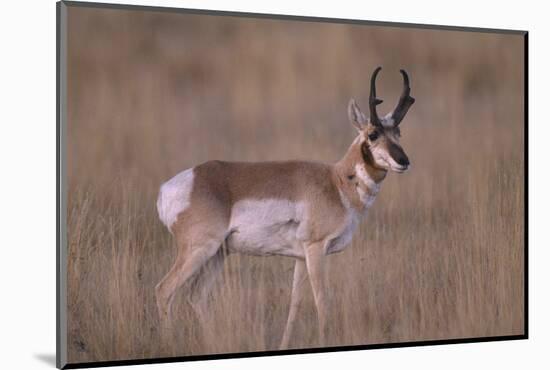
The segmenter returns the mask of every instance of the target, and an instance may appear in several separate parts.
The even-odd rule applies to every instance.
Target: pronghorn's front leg
[[[284,349],[288,348],[290,337],[295,319],[297,314],[298,308],[303,297],[303,292],[304,284],[306,280],[307,276],[307,272],[304,260],[296,260],[295,264],[293,281],[290,305],[288,317],[286,325],[280,346],[280,349]]]
[[[326,261],[326,255],[324,251],[324,242],[318,242],[308,245],[305,249],[307,270],[312,289],[317,310],[319,326],[319,344],[323,347],[326,343],[326,333],[327,327],[328,303],[326,293],[326,275],[325,271]]]

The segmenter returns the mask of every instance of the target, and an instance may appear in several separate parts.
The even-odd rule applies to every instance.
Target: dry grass
[[[69,111],[68,136],[69,209],[68,228],[69,252],[69,361],[74,362],[277,349],[288,310],[293,261],[282,257],[258,258],[232,255],[225,266],[224,277],[212,296],[210,321],[202,332],[181,291],[175,304],[179,334],[171,344],[160,339],[153,288],[170,267],[175,251],[172,239],[156,217],[155,202],[159,184],[181,170],[210,159],[242,160],[309,159],[336,162],[354,137],[346,118],[346,103],[352,95],[366,106],[367,83],[374,66],[383,65],[378,94],[386,99],[381,109],[388,111],[397,100],[401,83],[397,68],[406,67],[412,78],[413,95],[418,100],[403,123],[403,145],[414,166],[406,175],[389,175],[375,204],[348,250],[329,258],[333,307],[332,343],[342,345],[523,334],[524,197],[523,126],[523,49],[521,36],[214,17],[128,11],[69,8]],[[317,323],[312,297],[308,290],[291,344],[295,348],[316,346]]]

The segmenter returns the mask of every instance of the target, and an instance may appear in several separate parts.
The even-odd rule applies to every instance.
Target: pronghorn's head
[[[407,74],[404,70],[400,70],[403,77],[404,85],[403,91],[396,107],[392,112],[381,118],[377,115],[376,106],[383,102],[376,97],[376,86],[375,88],[376,77],[381,68],[379,66],[373,73],[371,78],[370,95],[369,102],[370,116],[368,120],[354,100],[351,100],[348,107],[348,114],[351,122],[359,132],[356,143],[360,149],[363,160],[368,164],[378,169],[387,171],[392,170],[399,173],[406,171],[410,165],[409,160],[399,142],[400,134],[399,125],[410,107],[414,103],[415,99],[410,96],[410,92],[409,79]]]

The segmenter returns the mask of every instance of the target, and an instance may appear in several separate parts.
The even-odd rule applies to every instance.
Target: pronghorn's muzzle
[[[397,145],[391,145],[390,148],[389,153],[391,157],[395,163],[391,167],[392,170],[396,172],[401,173],[405,172],[408,168],[410,164],[409,160],[407,156],[401,147]]]

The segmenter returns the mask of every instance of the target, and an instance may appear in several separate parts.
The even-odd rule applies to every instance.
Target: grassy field
[[[306,159],[337,162],[353,139],[354,131],[347,120],[346,105],[352,96],[367,110],[368,80],[376,65],[383,65],[377,94],[386,100],[378,110],[389,111],[397,101],[402,83],[397,69],[406,68],[411,76],[412,94],[417,100],[402,125],[402,143],[413,165],[405,175],[389,174],[378,198],[348,250],[329,258],[330,292],[333,308],[330,342],[340,345],[362,344],[523,334],[524,274],[523,45],[521,36],[266,20],[129,11],[69,8],[68,113],[68,317],[70,362],[143,358],[276,349],[282,336],[289,303],[293,261],[289,258],[232,256],[227,260],[222,280],[212,294],[210,320],[202,330],[180,291],[174,305],[178,333],[171,342],[160,336],[153,288],[169,269],[175,254],[175,245],[156,215],[155,203],[159,185],[179,171],[210,159],[257,161],[261,160]],[[317,320],[309,286],[291,342],[292,349],[316,346]]]

